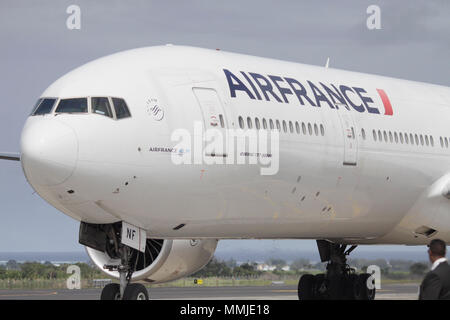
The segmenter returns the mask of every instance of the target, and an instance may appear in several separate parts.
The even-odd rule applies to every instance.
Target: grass
[[[204,283],[200,284],[195,283],[196,278],[189,277],[176,280],[171,282],[159,284],[149,285],[149,287],[209,287],[232,286],[268,286],[273,285],[277,282],[284,285],[291,285],[296,286],[300,276],[296,275],[280,276],[265,275],[255,278],[228,278],[212,277],[200,278]],[[62,279],[57,280],[39,279],[34,280],[0,280],[0,289],[5,290],[24,289],[28,290],[49,289],[67,289],[66,280]],[[382,276],[382,284],[397,284],[420,283],[422,279],[417,277],[413,278],[409,277],[395,278],[393,279],[388,277]],[[81,284],[82,288],[94,288],[91,280],[84,279]]]
[[[66,279],[50,280],[46,279],[20,280],[14,280],[10,279],[8,280],[0,280],[0,289],[5,290],[24,289],[28,290],[39,289],[67,289]],[[91,287],[90,281],[84,280],[81,284],[83,288]]]
[[[151,285],[153,287],[194,287],[203,286],[207,287],[228,286],[267,286],[272,284],[272,280],[256,278],[254,279],[241,279],[225,278],[209,277],[207,278],[200,278],[204,282],[201,284],[195,284],[194,278],[185,278],[166,283]]]

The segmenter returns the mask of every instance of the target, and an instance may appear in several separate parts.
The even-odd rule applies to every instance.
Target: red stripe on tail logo
[[[383,89],[376,89],[380,96],[382,100],[385,110],[385,115],[393,115],[393,109],[389,99],[387,95]]]

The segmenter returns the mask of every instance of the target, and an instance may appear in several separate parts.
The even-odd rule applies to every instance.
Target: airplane
[[[186,46],[164,45],[123,51],[89,62],[58,79],[43,92],[25,123],[21,137],[20,153],[0,153],[0,159],[20,161],[27,181],[42,198],[63,213],[80,222],[79,240],[96,266],[120,282],[107,285],[100,294],[103,300],[146,300],[150,298],[144,285],[166,282],[192,274],[209,263],[220,239],[315,239],[322,262],[327,262],[327,271],[322,274],[301,276],[298,285],[298,299],[374,299],[376,290],[370,273],[357,274],[347,263],[347,256],[359,245],[393,244],[424,245],[434,238],[450,241],[450,153],[449,145],[450,88],[442,86],[227,52]]]

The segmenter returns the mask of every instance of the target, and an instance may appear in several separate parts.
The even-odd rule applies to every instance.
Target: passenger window
[[[377,135],[375,130],[373,130],[373,137],[374,141],[377,141]]]
[[[391,131],[389,131],[389,140],[392,144],[393,140],[393,136]]]
[[[128,108],[126,103],[124,99],[118,98],[112,98],[112,100],[114,107],[116,115],[116,118],[119,119],[130,117],[131,117],[131,115]]]
[[[249,129],[252,129],[252,121],[250,117],[248,117],[247,120],[247,125]]]
[[[293,124],[290,120],[289,122],[289,125],[290,133],[293,133],[294,129],[293,128]]]
[[[222,128],[226,127],[225,126],[224,119],[222,114],[219,114],[219,120]]]
[[[430,136],[430,142],[431,146],[435,147],[434,146],[434,140],[433,136]]]
[[[380,142],[382,142],[382,134],[380,130],[378,130],[378,137]]]
[[[240,115],[238,119],[238,120],[240,128],[243,129],[244,129],[244,122],[242,117]]]
[[[444,138],[440,137],[440,144],[443,149],[444,146],[443,139]]]
[[[61,99],[55,112],[58,113],[88,113],[87,98],[73,98],[71,99]]]
[[[417,134],[415,134],[415,144],[418,145],[419,145],[419,139]]]
[[[306,134],[306,127],[305,123],[302,122],[302,131],[305,136]]]
[[[267,123],[265,118],[264,117],[262,122],[263,124],[263,128],[266,129],[267,129]]]
[[[361,129],[361,135],[364,141],[366,138],[365,130],[363,129]]]
[[[394,137],[395,143],[398,143],[398,136],[397,132],[394,132]]]
[[[404,138],[405,136],[405,143],[408,144],[409,144],[409,140],[408,135],[406,132]]]
[[[324,136],[325,134],[324,127],[321,123],[320,127],[321,135]]]
[[[284,119],[282,123],[283,123],[283,130],[286,134],[287,130],[287,127],[286,122]]]
[[[109,99],[105,97],[93,97],[92,99],[91,97],[91,102],[92,112],[98,114],[113,118],[112,117],[112,114],[109,102]]]
[[[420,142],[423,147],[424,144],[424,140],[423,135],[420,135]]]
[[[401,133],[399,133],[400,141],[402,145],[404,142],[403,134]]]
[[[43,98],[45,99],[39,99],[35,106],[34,110],[32,114],[33,115],[41,115],[48,114],[51,112],[56,101],[56,99],[49,99]]]
[[[314,131],[316,136],[318,136],[318,128],[317,124],[314,124]],[[352,130],[353,132],[353,127]],[[353,134],[354,136],[354,131]]]
[[[296,120],[295,125],[297,134],[300,134],[300,127],[298,122]]]
[[[446,136],[445,141],[445,145],[447,149],[448,147],[448,140]]]
[[[260,123],[259,118],[255,118],[255,126],[258,131],[260,128]]]
[[[308,123],[308,129],[309,135],[312,135],[312,127],[311,123]]]
[[[274,128],[274,124],[272,119],[269,120],[270,129],[273,130]]]
[[[281,131],[281,128],[279,120],[276,120],[276,126],[278,131]]]
[[[425,142],[428,147],[429,145],[429,140],[428,135],[425,135]]]

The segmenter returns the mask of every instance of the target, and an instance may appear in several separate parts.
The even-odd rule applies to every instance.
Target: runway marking
[[[188,296],[190,299],[207,300],[215,300],[217,299],[230,300],[298,300],[297,289],[295,286],[264,286],[260,287],[233,287],[209,288],[205,287],[201,288],[154,288],[150,289],[150,300],[185,300]],[[42,289],[32,290],[0,290],[0,300],[17,299],[48,299],[52,300],[59,299],[97,299],[100,295],[100,290],[96,289],[70,290],[62,289]],[[376,300],[417,300],[417,292],[416,287],[419,285],[413,285],[415,290],[411,290],[412,285],[391,285],[387,284],[381,289],[377,290]]]
[[[59,293],[55,291],[53,292],[48,292],[36,293],[18,294],[11,294],[3,295],[5,294],[0,294],[0,297],[18,297],[35,296],[47,296],[56,295]]]
[[[295,293],[298,291],[294,289],[281,289],[279,290],[270,290],[270,292],[279,293]],[[383,289],[379,289],[375,291],[378,293],[379,292],[394,292],[394,290]]]

